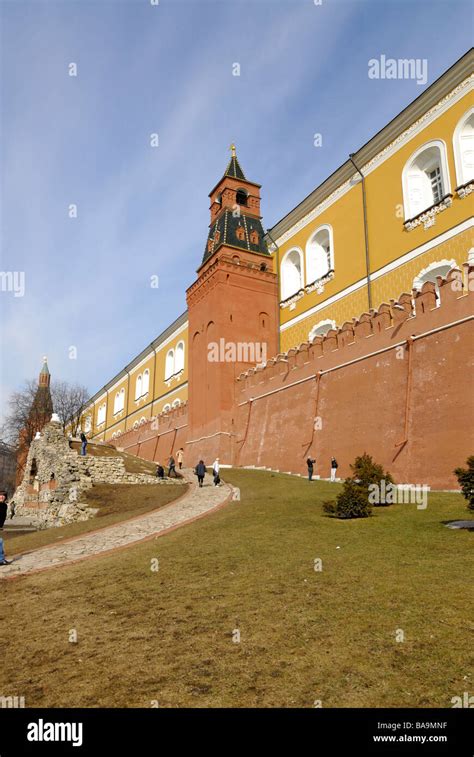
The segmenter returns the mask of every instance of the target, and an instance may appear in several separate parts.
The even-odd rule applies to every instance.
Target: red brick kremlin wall
[[[265,368],[248,370],[237,379],[232,430],[229,440],[229,459],[220,459],[223,464],[264,466],[283,471],[306,473],[306,457],[316,458],[315,473],[328,478],[331,455],[338,459],[340,477],[348,476],[354,457],[366,451],[390,471],[398,483],[426,484],[436,488],[459,488],[452,469],[464,464],[468,455],[473,454],[474,400],[472,372],[474,349],[473,306],[474,298],[474,270],[465,264],[463,272],[454,268],[445,279],[438,279],[441,303],[437,308],[434,283],[425,283],[421,292],[401,295],[398,301],[392,301],[306,344],[269,360]],[[128,432],[113,443],[126,451],[151,460],[165,461],[170,453],[184,446],[186,466],[194,465],[201,456],[208,466],[223,443],[218,434],[201,438],[200,429],[189,429],[186,406],[182,406],[134,431]],[[190,385],[190,392],[203,390]]]

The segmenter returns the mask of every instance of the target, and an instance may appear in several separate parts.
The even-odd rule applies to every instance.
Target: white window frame
[[[331,329],[336,329],[336,324],[335,320],[329,319],[323,319],[314,325],[309,332],[308,336],[308,340],[311,342],[315,337],[320,335],[322,336],[326,333]],[[325,326],[329,327],[322,333],[317,333],[320,329]]]
[[[463,164],[460,139],[462,132],[470,118],[474,118],[474,105],[464,114],[458,122],[453,134],[453,147],[455,163],[456,178],[457,186],[462,186],[474,180],[474,172],[469,178],[465,174],[465,170]]]
[[[432,281],[437,287],[435,278],[429,278],[428,274],[437,269],[443,267],[448,267],[448,270],[457,267],[457,262],[453,259],[450,260],[446,259],[435,261],[426,267],[418,272],[418,274],[414,277],[412,287],[419,292],[426,281]]]
[[[320,279],[325,277],[330,270],[334,270],[334,250],[333,229],[330,224],[322,224],[313,231],[308,239],[305,249],[306,280],[309,285]],[[310,248],[316,236],[323,231],[328,231],[329,242],[328,269],[326,273],[321,276],[314,279],[309,274],[309,266]]]
[[[170,348],[166,354],[165,363],[165,380],[170,379],[174,374],[174,349]]]
[[[143,378],[141,373],[137,376],[135,386],[135,400],[137,400],[141,397],[143,393],[142,388],[142,384]]]
[[[405,222],[415,218],[438,202],[431,202],[427,205],[418,209],[412,207],[410,201],[410,185],[409,174],[413,169],[413,165],[424,152],[432,148],[438,149],[439,153],[439,165],[441,173],[442,189],[442,197],[451,193],[451,189],[446,146],[444,140],[436,139],[423,144],[414,152],[406,162],[402,174],[403,202],[404,206]],[[422,173],[427,173],[418,169],[416,169]]]
[[[174,374],[178,373],[184,370],[185,362],[185,348],[184,341],[182,340],[178,342],[175,348],[174,357]],[[181,364],[178,364],[178,353],[182,354]]]
[[[98,408],[97,413],[97,426],[103,425],[104,422],[105,424],[106,418],[106,403],[102,403]]]
[[[281,300],[284,301],[295,295],[305,287],[305,270],[304,257],[302,249],[298,247],[293,247],[285,253],[281,261],[280,268],[281,294]],[[300,266],[300,282],[298,287],[293,291],[288,291],[288,286],[285,282],[285,266],[287,266],[287,260],[294,252],[299,256]]]

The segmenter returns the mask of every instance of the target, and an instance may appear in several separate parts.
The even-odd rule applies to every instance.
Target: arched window
[[[171,406],[168,402],[163,408],[164,409],[161,411],[165,413],[170,411],[171,410]]]
[[[120,392],[117,392],[114,399],[114,414],[116,414],[120,409]]]
[[[440,302],[439,295],[439,290],[436,279],[437,276],[445,277],[450,269],[458,266],[454,259],[449,260],[445,259],[440,261],[435,261],[420,271],[413,281],[413,289],[420,291],[424,283],[428,281],[432,282],[436,285],[437,305],[439,306]]]
[[[146,395],[149,391],[150,372],[149,369],[146,369],[143,374],[142,385],[142,395]]]
[[[285,300],[302,289],[304,285],[303,278],[302,251],[294,249],[285,254],[281,264],[281,289],[282,299]]]
[[[85,418],[84,427],[84,431],[85,433],[89,433],[91,431],[92,427],[92,419],[90,415],[87,415]]]
[[[174,372],[174,350],[170,349],[166,355],[165,370],[165,380],[173,376]]]
[[[333,261],[333,239],[332,228],[328,225],[324,225],[319,228],[310,238],[306,246],[306,279],[308,283],[312,283],[317,280],[324,277],[328,272],[334,268]]]
[[[243,189],[239,189],[236,193],[236,202],[238,205],[245,206],[247,205],[248,196],[246,191]]]
[[[123,410],[124,409],[125,401],[125,390],[123,387],[120,391],[119,410]]]
[[[100,425],[105,422],[106,418],[106,404],[104,403],[99,406],[97,416],[97,425]],[[114,407],[114,413],[115,411],[115,405]]]
[[[331,329],[336,328],[336,322],[330,319],[326,319],[320,321],[313,326],[308,335],[309,342],[311,341],[317,336],[323,336]]]
[[[142,374],[139,374],[136,380],[135,391],[135,400],[139,399],[142,395],[143,391],[142,390]]]
[[[180,371],[184,370],[184,342],[181,341],[177,344],[176,349],[174,363],[174,373],[178,373]]]
[[[453,143],[455,160],[457,185],[462,186],[474,180],[474,108],[471,108],[460,120],[454,132]]]
[[[404,167],[402,178],[405,216],[405,220],[413,219],[425,210],[440,202],[446,194],[450,193],[450,187],[445,144],[439,139],[426,144],[417,150]]]
[[[181,401],[179,399],[175,399],[172,404],[172,408],[179,407],[181,405]]]

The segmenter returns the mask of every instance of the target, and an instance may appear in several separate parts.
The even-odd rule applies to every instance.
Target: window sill
[[[425,230],[435,224],[436,216],[439,213],[448,208],[452,205],[452,194],[447,194],[439,202],[423,211],[416,216],[404,222],[404,227],[406,231],[410,231],[423,224]]]
[[[472,180],[465,184],[460,186],[455,189],[457,196],[461,199],[463,199],[471,194],[474,190],[474,181]]]

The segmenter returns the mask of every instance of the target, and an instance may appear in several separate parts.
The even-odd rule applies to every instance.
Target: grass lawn
[[[442,521],[470,518],[461,495],[431,493],[426,511],[407,504],[374,509],[374,518],[344,522],[324,516],[321,502],[335,494],[339,486],[259,471],[226,470],[223,477],[241,488],[242,499],[207,517],[155,540],[108,556],[2,584],[1,696],[26,696],[26,706],[78,707],[103,706],[148,707],[154,699],[163,707],[294,707],[311,707],[320,699],[323,707],[451,707],[451,698],[474,689],[472,658],[474,624],[472,614],[473,532],[447,530]],[[77,630],[78,643],[68,642],[70,629]],[[159,572],[149,569],[154,557],[159,558]],[[314,559],[322,559],[322,572],[314,571]],[[240,643],[233,643],[233,629],[240,629]],[[396,642],[397,628],[404,632],[404,642]]]
[[[84,496],[82,500],[98,510],[96,516],[89,520],[70,524],[65,526],[26,533],[22,533],[3,531],[2,536],[5,542],[5,548],[9,559],[16,554],[38,548],[50,544],[55,544],[69,538],[102,528],[164,506],[185,493],[188,485],[164,485],[118,484],[114,485],[96,484]]]

